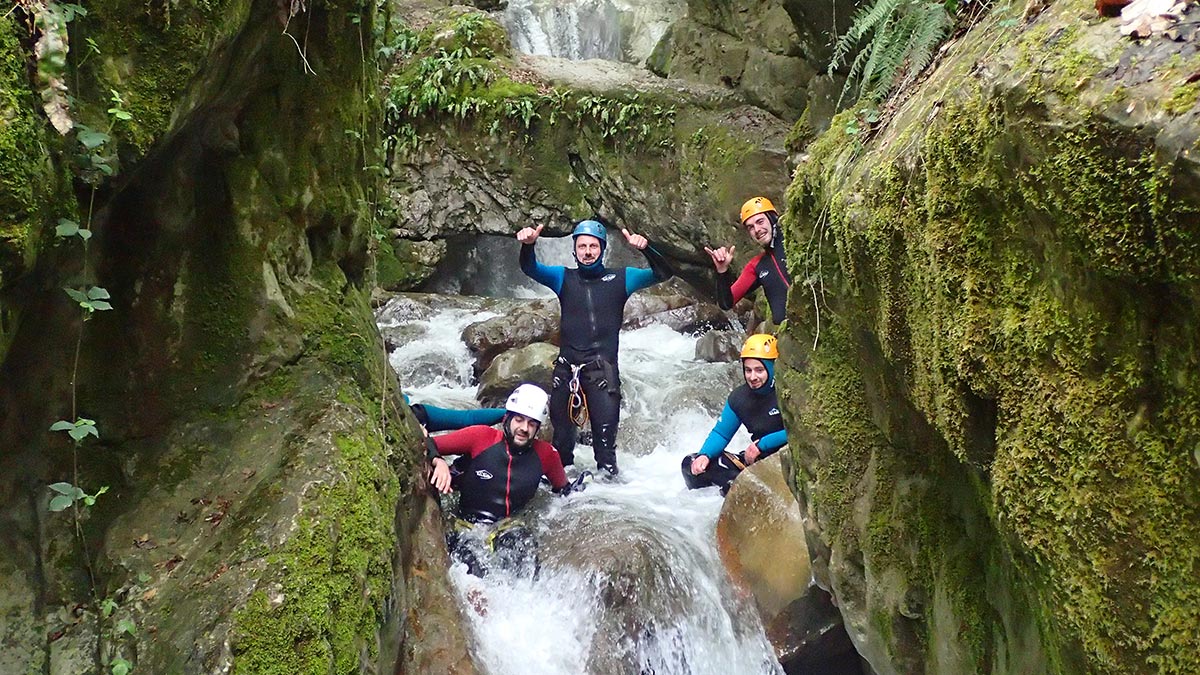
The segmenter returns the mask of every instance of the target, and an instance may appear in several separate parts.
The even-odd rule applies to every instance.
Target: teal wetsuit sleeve
[[[727,402],[721,413],[717,422],[706,439],[699,452],[711,458],[718,456],[727,446],[740,427],[742,422]]]
[[[673,270],[665,258],[652,246],[647,246],[642,252],[650,264],[650,268],[626,268],[626,294],[631,295],[635,292],[666,280],[673,276]]]
[[[757,445],[763,456],[771,455],[787,444],[787,435],[786,428],[766,435],[761,438],[757,441]]]
[[[471,410],[456,410],[441,408],[425,404],[424,408],[428,421],[427,430],[433,432],[455,430],[474,425],[485,425],[490,426],[499,422],[503,417],[505,410],[497,408],[490,408]]]
[[[550,266],[539,263],[536,258],[535,246],[531,244],[522,244],[519,258],[521,270],[529,277],[552,290],[556,295],[560,293],[565,273],[565,268],[561,266]]]

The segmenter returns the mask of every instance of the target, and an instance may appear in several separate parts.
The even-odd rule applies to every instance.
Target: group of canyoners
[[[509,396],[503,409],[451,410],[420,404],[410,405],[426,432],[451,431],[442,435],[426,437],[427,456],[432,466],[430,481],[441,493],[461,493],[448,541],[452,555],[474,574],[484,575],[493,564],[517,571],[536,571],[536,544],[516,517],[533,498],[544,476],[555,493],[564,495],[583,488],[591,472],[582,472],[570,482],[564,467],[573,465],[578,428],[590,421],[597,470],[605,479],[617,477],[616,441],[621,399],[618,344],[625,303],[633,293],[669,279],[674,274],[666,259],[641,235],[621,229],[627,244],[643,253],[650,268],[607,268],[603,261],[608,242],[606,226],[596,220],[583,220],[572,231],[574,267],[544,265],[537,260],[535,245],[543,227],[526,227],[515,235],[521,245],[520,267],[526,275],[555,292],[560,304],[560,351],[553,368],[551,394],[534,384],[521,384]],[[731,392],[718,420],[699,451],[684,457],[681,469],[688,488],[719,486],[723,495],[743,468],[778,451],[788,442],[774,387],[777,341],[772,335],[754,334],[745,341],[740,354],[745,383]],[[730,272],[735,247],[705,248],[717,270],[717,301],[726,310],[761,286],[776,325],[782,323],[789,282],[778,212],[766,197],[756,197],[745,202],[740,211],[741,227],[764,250],[749,261],[735,280]],[[744,425],[753,441],[739,453],[725,451],[733,436]],[[553,424],[553,444],[536,438],[547,415]],[[457,455],[452,465],[443,457]]]

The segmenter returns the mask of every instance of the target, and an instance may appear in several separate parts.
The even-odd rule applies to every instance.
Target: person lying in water
[[[535,573],[537,568],[536,542],[527,528],[516,518],[534,497],[543,476],[548,479],[554,492],[564,495],[583,486],[584,473],[573,483],[569,483],[557,451],[547,442],[535,438],[546,416],[548,394],[535,384],[521,384],[508,396],[500,429],[477,425],[427,439],[428,457],[432,464],[431,484],[441,493],[460,492],[454,524],[446,536],[452,559],[466,564],[470,573],[481,577],[490,569],[491,552],[500,566],[516,573]],[[461,455],[453,471],[445,459],[445,455]]]
[[[717,422],[698,453],[690,454],[683,459],[681,468],[685,482],[690,490],[715,485],[720,486],[722,494],[727,493],[733,481],[745,467],[778,451],[787,443],[787,435],[780,413],[774,383],[774,368],[778,353],[776,337],[763,334],[755,334],[748,337],[740,353],[745,383],[732,391]],[[724,451],[740,426],[745,426],[752,436],[752,443],[740,453],[735,454]]]

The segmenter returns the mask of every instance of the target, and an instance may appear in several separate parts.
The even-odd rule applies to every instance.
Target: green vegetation
[[[966,51],[942,90],[911,101],[904,135],[885,128],[876,142],[856,133],[855,113],[845,113],[814,143],[788,194],[789,262],[820,272],[825,290],[820,341],[814,351],[815,308],[795,297],[789,305],[787,368],[780,380],[790,425],[815,439],[792,448],[800,485],[839,561],[861,556],[868,587],[884,579],[928,599],[944,593],[955,627],[928,610],[910,624],[892,623],[905,604],[890,597],[867,597],[872,639],[897,656],[912,644],[896,626],[912,624],[926,664],[957,647],[971,655],[963,672],[995,669],[1001,654],[1031,654],[1027,672],[1190,673],[1200,669],[1196,626],[1200,621],[1200,493],[1195,456],[1200,405],[1195,336],[1200,329],[1195,285],[1200,276],[1200,203],[1188,188],[1195,179],[1156,146],[1154,137],[1084,107],[1083,87],[1110,59],[1109,45],[1082,41],[1083,27],[1029,30],[988,67],[1022,74],[1018,86],[965,75],[980,55]]]
[[[877,106],[896,88],[902,76],[910,81],[926,67],[951,26],[956,0],[950,0],[946,4],[924,0],[875,0],[871,5],[860,8],[847,32],[838,38],[828,71],[830,75],[844,64],[852,49],[865,38],[870,37],[851,63],[841,98],[845,98],[854,83],[858,84],[858,101]]]
[[[668,145],[675,112],[672,106],[647,100],[637,94],[613,97],[581,93],[513,80],[516,73],[506,58],[508,42],[496,38],[504,32],[495,22],[479,13],[460,14],[445,25],[438,24],[418,34],[408,29],[400,30],[387,54],[399,58],[398,66],[387,85],[386,115],[389,135],[398,153],[412,152],[422,146],[421,133],[432,122],[469,122],[491,134],[510,133],[527,139],[537,125],[569,124],[596,128],[605,140],[631,146]]]

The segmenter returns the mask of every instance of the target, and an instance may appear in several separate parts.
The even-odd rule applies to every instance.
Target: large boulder
[[[727,330],[713,330],[702,335],[696,342],[694,359],[708,362],[730,362],[739,360],[741,347],[745,337],[743,333]]]
[[[502,353],[538,342],[557,344],[559,337],[559,308],[557,299],[546,299],[523,303],[515,302],[508,305],[509,309],[503,315],[467,326],[461,336],[475,358],[475,371],[477,376],[487,370],[494,359]]]
[[[551,376],[555,360],[558,354],[558,347],[552,344],[538,342],[505,352],[493,360],[485,372],[481,375],[476,397],[484,407],[497,407],[502,406],[508,395],[517,385],[527,382],[539,385],[548,392],[551,387]]]
[[[800,510],[782,472],[780,454],[776,454],[750,466],[737,477],[723,505],[716,528],[717,544],[722,560],[734,581],[752,594],[765,626],[769,627],[778,621],[786,608],[807,593],[812,576]]]
[[[945,48],[938,64],[878,128],[856,135],[850,112],[814,143],[792,186],[784,226],[791,241],[805,241],[815,226],[824,232],[808,257],[789,260],[821,280],[820,304],[793,296],[780,346],[780,400],[788,427],[796,492],[815,529],[814,566],[819,584],[831,591],[857,647],[877,672],[1200,673],[1200,469],[1193,454],[1200,434],[1200,226],[1200,132],[1192,25],[1179,25],[1180,40],[1122,38],[1117,21],[1096,21],[1093,2],[1061,0],[1021,24],[999,8]]]

